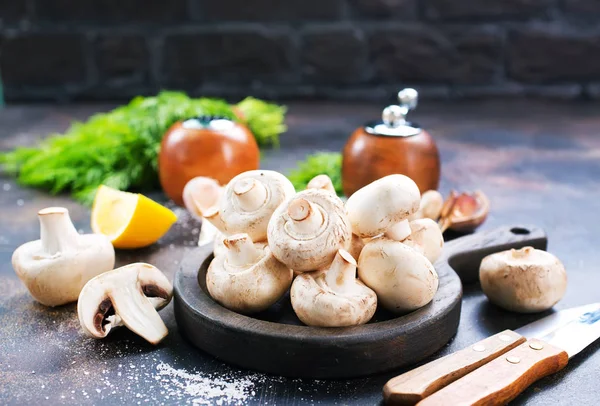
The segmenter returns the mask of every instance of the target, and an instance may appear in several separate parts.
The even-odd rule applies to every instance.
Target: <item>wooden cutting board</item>
[[[303,326],[293,312],[288,294],[267,311],[250,316],[241,315],[222,307],[209,296],[206,286],[206,272],[212,257],[212,246],[199,248],[185,258],[174,280],[175,313],[180,332],[195,346],[224,361],[238,366],[263,372],[292,377],[329,378],[348,378],[378,373],[414,364],[433,354],[446,344],[456,333],[460,317],[462,290],[461,280],[469,282],[477,279],[478,267],[483,257],[494,252],[531,245],[539,249],[546,249],[547,241],[543,230],[534,227],[512,226],[470,235],[448,242],[435,266],[439,276],[439,288],[432,302],[424,307],[408,314],[399,316],[379,308],[372,320],[367,325],[345,328],[323,328]]]

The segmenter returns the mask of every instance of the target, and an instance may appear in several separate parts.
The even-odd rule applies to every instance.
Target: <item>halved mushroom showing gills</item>
[[[123,325],[153,344],[158,344],[168,333],[167,328],[156,311],[168,305],[172,297],[172,286],[166,276],[158,269],[150,264],[142,263],[134,263],[102,274],[90,280],[83,288],[79,296],[78,305],[78,317],[84,332],[89,336],[95,338],[105,338],[113,328]]]

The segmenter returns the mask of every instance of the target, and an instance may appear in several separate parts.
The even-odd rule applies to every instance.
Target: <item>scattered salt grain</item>
[[[162,377],[164,382],[168,382],[165,398],[174,397],[182,400],[182,396],[191,397],[191,403],[198,405],[208,405],[217,403],[234,404],[241,404],[246,403],[247,399],[255,393],[253,389],[258,380],[256,379],[259,375],[254,375],[240,376],[191,372],[184,369],[176,369],[162,361],[157,367],[158,375]]]
[[[22,199],[18,199],[16,203],[17,203],[17,206],[22,207],[24,204],[24,200]]]
[[[11,184],[7,183],[4,183],[3,186],[3,190],[6,191],[10,191],[11,189]]]

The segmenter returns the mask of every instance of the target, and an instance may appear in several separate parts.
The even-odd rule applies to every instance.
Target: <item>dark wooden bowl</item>
[[[186,183],[193,178],[199,176],[206,176],[216,179],[220,184],[225,185],[235,176],[245,171],[258,169],[260,157],[259,149],[254,137],[248,128],[238,123],[232,123],[231,127],[223,130],[184,128],[180,121],[171,127],[163,137],[159,157],[159,177],[162,188],[169,198],[179,205],[183,205],[182,192]]]
[[[403,174],[413,179],[419,187],[421,193],[438,188],[440,177],[440,160],[437,147],[432,137],[424,129],[417,135],[405,137],[375,135],[367,133],[364,127],[359,127],[348,140],[343,150],[342,171],[342,182],[344,194],[349,196],[362,187],[384,176],[395,174]]]
[[[320,378],[349,378],[377,373],[413,364],[435,353],[456,334],[460,316],[462,287],[459,277],[449,264],[459,263],[471,272],[471,267],[478,266],[483,256],[495,251],[532,245],[538,248],[545,248],[545,235],[540,229],[519,227],[506,227],[490,232],[463,237],[445,244],[443,256],[436,264],[440,284],[433,301],[424,307],[401,317],[379,309],[373,320],[366,325],[347,328],[323,328],[303,326],[295,315],[287,295],[267,311],[250,316],[238,314],[221,306],[209,296],[206,286],[206,272],[213,255],[210,246],[196,250],[185,259],[174,280],[174,302],[176,319],[181,332],[192,344],[226,362],[246,368],[284,376]]]

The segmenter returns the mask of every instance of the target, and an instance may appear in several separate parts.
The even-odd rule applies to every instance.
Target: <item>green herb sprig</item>
[[[304,161],[299,161],[296,168],[289,172],[288,177],[297,191],[304,190],[311,179],[316,176],[322,174],[328,175],[331,179],[338,196],[343,196],[341,171],[342,159],[341,153],[333,152],[317,152],[306,157]]]
[[[221,116],[242,122],[250,128],[260,146],[279,145],[279,134],[286,130],[284,122],[285,108],[252,98],[247,98],[235,107],[222,100],[205,98],[193,99],[182,93],[164,91],[154,97],[136,97],[129,104],[105,113],[96,114],[84,123],[74,123],[65,134],[54,134],[42,141],[35,147],[22,147],[10,152],[0,153],[0,163],[6,173],[17,177],[18,182],[22,185],[46,189],[53,193],[70,191],[79,201],[90,204],[98,186],[102,184],[121,190],[148,190],[158,187],[158,155],[162,137],[170,126],[179,120],[202,115]]]

